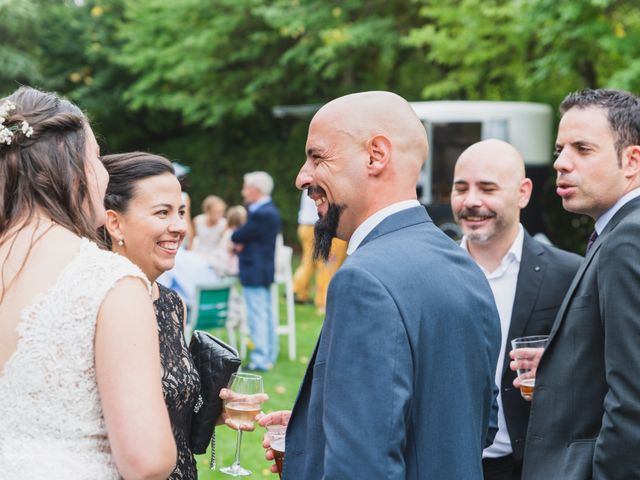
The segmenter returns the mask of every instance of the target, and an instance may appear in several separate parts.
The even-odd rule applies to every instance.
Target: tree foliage
[[[40,81],[42,77],[38,60],[38,50],[31,47],[31,42],[37,30],[38,16],[38,2],[33,0],[0,0],[0,19],[4,19],[0,23],[0,62],[0,85],[5,85],[9,91],[15,89],[17,85],[27,82]]]
[[[640,79],[637,75],[640,61],[640,13],[632,1],[600,0],[575,0],[564,2],[553,0],[446,0],[435,2],[423,0],[423,7],[420,13],[425,20],[422,26],[412,31],[406,41],[411,45],[427,49],[424,58],[427,62],[442,66],[448,73],[439,81],[424,85],[423,96],[427,98],[454,98],[539,101],[556,104],[570,91],[582,88],[613,87],[637,91],[640,87]]]
[[[466,99],[527,100],[557,104],[569,91],[585,87],[615,87],[640,92],[640,11],[633,0],[269,0],[57,0],[0,0],[0,41],[0,91],[8,93],[21,83],[59,91],[86,109],[103,141],[104,152],[144,149],[164,154],[192,166],[191,189],[195,206],[208,193],[219,193],[232,203],[240,201],[239,192],[243,172],[258,169],[270,170],[276,179],[275,197],[283,209],[288,237],[292,239],[299,196],[291,185],[302,159],[306,122],[274,119],[270,109],[277,104],[322,103],[337,96],[356,91],[376,89],[392,90],[410,99]]]
[[[269,2],[258,0],[219,0],[213,3],[197,0],[169,3],[159,0],[148,0],[143,2],[128,2],[125,21],[120,32],[125,45],[118,60],[138,77],[126,94],[133,107],[158,107],[181,113],[186,121],[208,126],[216,125],[230,118],[246,118],[267,111],[273,104],[323,101],[338,94],[355,90],[416,85],[415,76],[407,83],[400,74],[420,71],[420,62],[406,62],[410,49],[401,45],[402,34],[411,26],[410,19],[418,17],[401,2],[354,0],[343,2],[280,0]]]

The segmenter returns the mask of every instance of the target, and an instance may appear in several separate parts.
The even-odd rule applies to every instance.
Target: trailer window
[[[454,168],[457,158],[468,146],[481,140],[482,130],[482,123],[476,122],[474,123],[435,123],[431,125],[431,139],[430,143],[431,149],[430,158],[428,164],[431,168],[431,194],[430,203],[441,204],[449,204]]]

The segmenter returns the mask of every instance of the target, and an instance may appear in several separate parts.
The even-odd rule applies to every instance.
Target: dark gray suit
[[[574,480],[597,479],[626,480],[640,478],[640,207],[640,198],[636,198],[622,207],[609,222],[587,255],[570,287],[553,327],[549,344],[540,362],[525,449],[523,478],[527,480],[547,480],[551,479]]]
[[[283,479],[288,480],[463,480],[482,480],[481,453],[487,431],[499,344],[499,320],[489,285],[480,270],[470,257],[434,225],[422,206],[397,212],[384,220],[370,233],[334,276],[328,289],[327,314],[318,345],[309,365],[288,426]]]
[[[515,296],[508,335],[503,341],[506,345],[506,353],[502,369],[501,390],[504,414],[512,446],[514,461],[519,467],[522,462],[529,415],[530,403],[522,398],[518,389],[513,387],[513,381],[517,374],[509,368],[510,359],[508,353],[511,349],[511,340],[518,337],[549,334],[558,310],[583,257],[541,243],[535,240],[525,231],[520,265]]]

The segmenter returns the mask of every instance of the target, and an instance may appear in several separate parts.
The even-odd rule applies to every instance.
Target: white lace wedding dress
[[[104,297],[117,281],[127,276],[141,277],[148,286],[146,278],[139,269],[123,257],[100,249],[88,240],[83,240],[79,251],[63,270],[54,284],[23,310],[17,329],[19,338],[16,350],[0,373],[0,478],[4,480],[25,479],[67,480],[72,479],[116,479],[120,477],[112,458],[96,382],[94,355],[94,338],[97,314]]]

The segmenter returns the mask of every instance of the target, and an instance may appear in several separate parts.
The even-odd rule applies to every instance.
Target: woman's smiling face
[[[185,206],[182,197],[180,184],[174,174],[167,173],[139,180],[135,186],[135,192],[125,212],[119,214],[119,228],[125,244],[117,249],[134,263],[139,266],[152,282],[164,272],[173,268],[176,254],[186,233]]]

